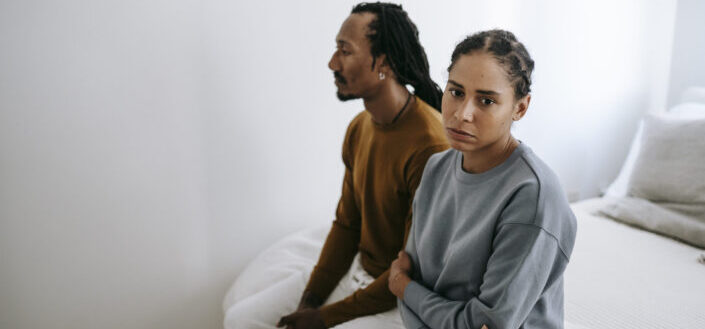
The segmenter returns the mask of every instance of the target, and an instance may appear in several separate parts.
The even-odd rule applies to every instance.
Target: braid
[[[534,67],[534,62],[523,44],[517,40],[514,34],[508,31],[496,29],[487,31],[479,32],[467,37],[457,45],[451,57],[451,63],[448,69],[449,72],[459,57],[473,52],[482,50],[493,55],[500,65],[504,67],[510,81],[513,85],[516,99],[520,99],[530,93],[531,77]]]
[[[370,32],[367,36],[371,46],[371,53],[373,57],[373,68],[379,55],[385,54],[387,61],[397,80],[400,84],[413,86],[415,94],[438,111],[440,109],[442,93],[441,89],[430,77],[429,66],[425,51],[419,41],[417,28],[400,5],[378,2],[374,3],[360,3],[353,8],[352,13],[370,12],[377,16],[369,25]]]

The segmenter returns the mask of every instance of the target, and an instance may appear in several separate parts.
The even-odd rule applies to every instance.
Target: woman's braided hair
[[[494,56],[507,73],[510,81],[513,85],[516,99],[520,99],[529,94],[531,83],[531,76],[535,63],[522,43],[518,41],[514,34],[508,31],[497,29],[475,33],[467,37],[457,45],[451,56],[451,63],[447,70],[450,72],[457,60],[461,55],[466,55],[476,51],[484,51]]]

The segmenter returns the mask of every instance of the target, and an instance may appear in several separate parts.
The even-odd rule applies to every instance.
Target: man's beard
[[[347,101],[357,99],[361,98],[360,97],[356,95],[352,94],[345,94],[338,91],[337,94],[338,99],[341,101]]]
[[[337,94],[337,96],[340,101],[345,101],[352,100],[360,98],[359,96],[352,94],[345,94],[339,91],[338,89]],[[343,86],[347,85],[347,82],[345,78],[338,72],[334,72],[334,77],[337,82],[342,86]]]

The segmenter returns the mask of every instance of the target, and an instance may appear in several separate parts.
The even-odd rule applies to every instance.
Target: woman
[[[393,263],[390,271],[389,288],[400,300],[399,306],[406,328],[479,328],[485,325],[491,329],[528,328],[563,328],[563,274],[574,244],[576,221],[555,174],[529,148],[511,135],[512,122],[520,120],[526,113],[531,99],[530,86],[534,63],[523,45],[509,31],[491,30],[469,36],[457,45],[452,55],[448,82],[442,98],[443,125],[452,148],[430,157],[414,200],[412,226],[405,249]]]

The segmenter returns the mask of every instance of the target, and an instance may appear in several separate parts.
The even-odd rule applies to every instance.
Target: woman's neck
[[[512,153],[518,146],[519,143],[511,134],[504,138],[503,138],[496,142],[476,151],[468,152],[463,152],[463,159],[462,168],[467,172],[477,174],[487,171],[499,165],[508,159]]]

